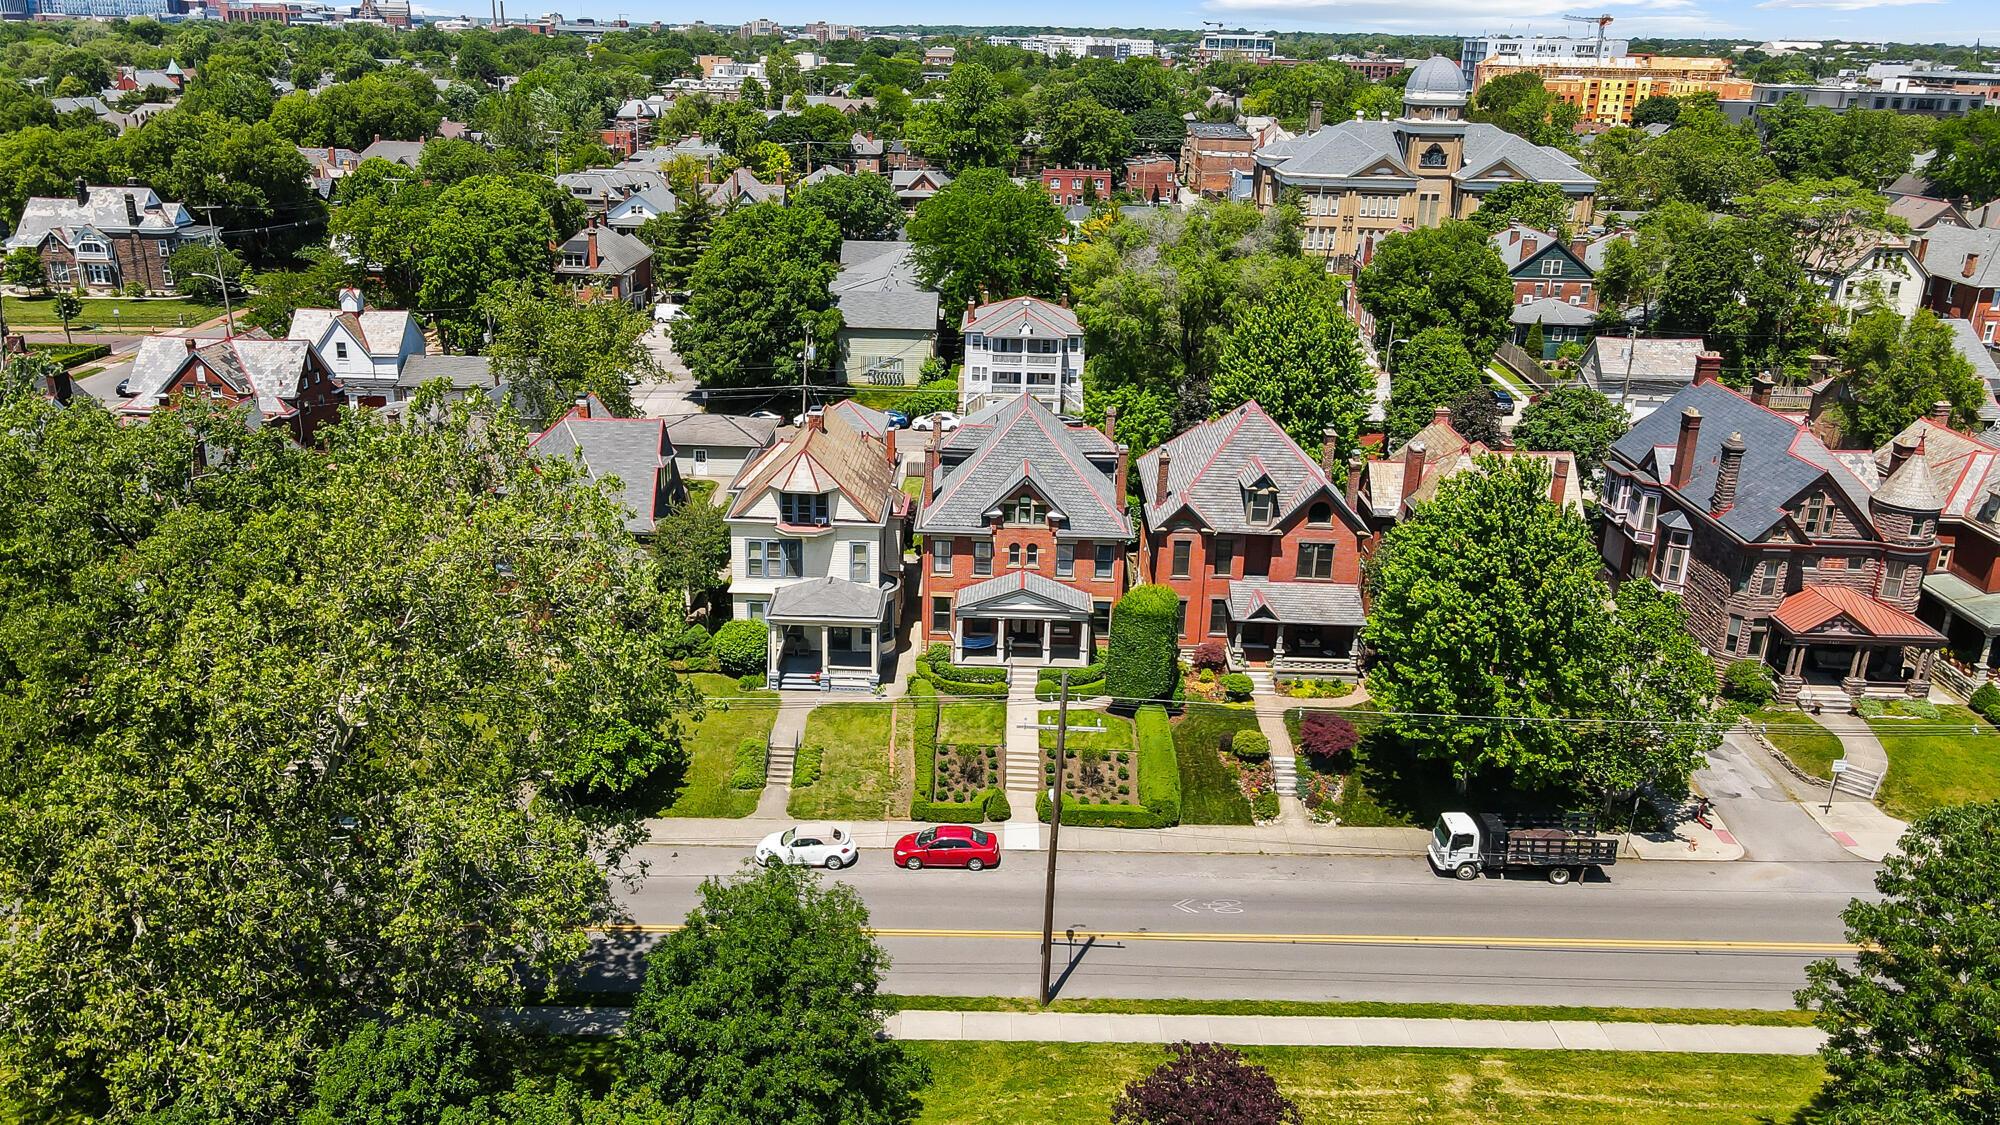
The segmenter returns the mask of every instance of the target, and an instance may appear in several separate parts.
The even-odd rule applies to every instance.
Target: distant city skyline
[[[1051,0],[1025,0],[987,17],[993,25],[1201,29],[1205,20],[1260,30],[1456,35],[1506,33],[1587,36],[1590,28],[1561,20],[1564,14],[1608,13],[1615,18],[1611,33],[1623,37],[1718,38],[1777,40],[1940,42],[1953,44],[2000,43],[2000,6],[1985,0],[1761,0],[1758,4],[1728,0],[1655,0],[1583,4],[1562,0],[1440,0],[1418,6],[1396,0],[1207,0],[1199,5],[1164,7],[1135,0],[1112,0],[1082,5]],[[859,25],[948,23],[955,14],[969,24],[971,13],[947,13],[919,0],[752,0],[737,11],[620,3],[616,0],[518,0],[509,17],[531,17],[553,9],[566,15],[672,24],[704,19],[720,27],[763,17],[794,25],[818,20]],[[432,1],[417,10],[487,15],[490,6],[458,0]]]

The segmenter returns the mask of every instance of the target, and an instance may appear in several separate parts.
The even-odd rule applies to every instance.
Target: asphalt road
[[[1422,860],[1078,854],[1063,858],[1056,910],[1058,972],[1070,958],[1060,931],[1070,927],[1106,935],[1080,949],[1061,991],[1064,996],[1330,999],[1716,1007],[1788,1007],[1807,963],[1842,945],[1839,911],[1853,895],[1869,893],[1873,867],[1861,862],[1622,863],[1599,879],[1560,888],[1524,877],[1461,883],[1434,875]],[[1011,853],[1001,867],[984,872],[901,871],[879,852],[835,877],[858,888],[894,961],[886,986],[893,992],[1032,995],[1038,984],[1044,853]],[[597,985],[635,987],[638,954],[692,905],[701,879],[735,870],[744,854],[731,848],[640,849],[649,874],[622,899],[641,932],[604,937]]]

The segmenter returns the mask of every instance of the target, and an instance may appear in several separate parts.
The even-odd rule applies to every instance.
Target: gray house
[[[773,420],[718,414],[690,414],[666,418],[666,433],[673,447],[675,461],[682,478],[689,481],[708,480],[717,482],[719,488],[726,486],[757,453],[774,443],[778,424]]]
[[[842,270],[832,286],[842,316],[837,373],[845,382],[907,384],[918,382],[921,365],[935,355],[939,315],[939,295],[918,282],[909,242],[848,240],[841,245]]]

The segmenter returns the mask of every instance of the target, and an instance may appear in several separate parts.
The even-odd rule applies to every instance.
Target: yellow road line
[[[1431,935],[1352,934],[1267,934],[1257,933],[1076,930],[1076,937],[1111,941],[1149,941],[1353,946],[1391,945],[1557,949],[1561,950],[1850,954],[1857,951],[1856,945],[1834,942],[1786,942],[1738,940]],[[992,940],[1041,940],[1040,930],[986,930],[930,928],[876,928],[869,931],[874,937]],[[606,928],[599,932],[661,934],[681,930],[679,924],[639,924]]]

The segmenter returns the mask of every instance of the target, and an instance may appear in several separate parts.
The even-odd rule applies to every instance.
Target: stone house
[[[270,339],[259,334],[234,336],[208,342],[190,337],[149,336],[142,340],[133,360],[127,387],[131,395],[118,410],[127,417],[144,417],[159,409],[170,409],[185,395],[199,396],[224,406],[245,408],[251,425],[283,425],[299,443],[311,442],[318,428],[336,420],[343,393],[333,373],[304,341]]]
[[[29,199],[4,250],[33,249],[40,254],[50,285],[60,290],[80,286],[93,292],[112,292],[134,284],[149,292],[173,292],[178,286],[167,259],[181,245],[210,238],[216,228],[196,222],[184,204],[164,201],[151,189],[131,182],[122,187],[90,186],[79,178],[70,198],[37,197]]]

